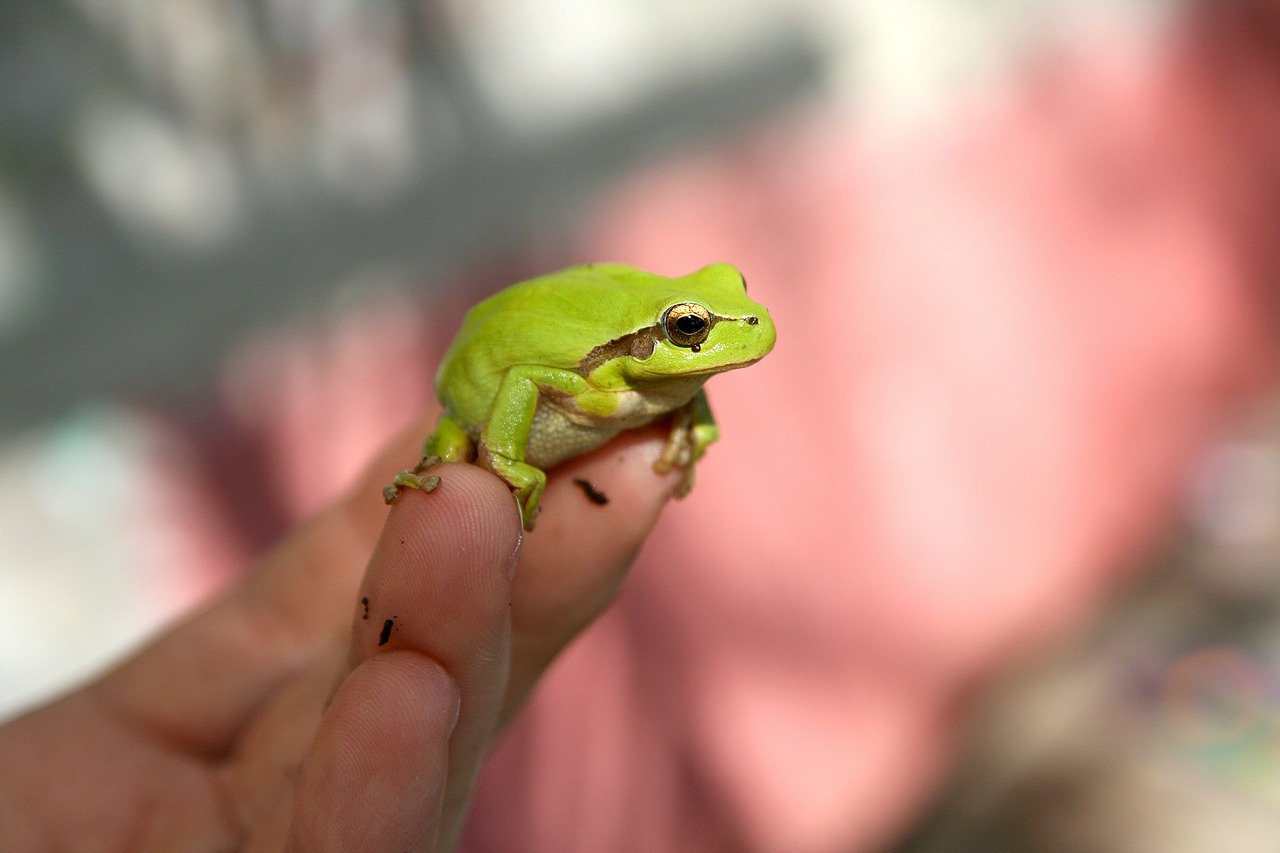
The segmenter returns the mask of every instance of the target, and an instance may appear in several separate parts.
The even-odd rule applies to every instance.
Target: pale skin
[[[224,596],[95,682],[0,728],[0,849],[127,851],[171,850],[440,851],[453,849],[476,775],[492,741],[521,706],[556,653],[608,605],[679,477],[651,471],[666,442],[662,427],[630,432],[592,454],[567,462],[551,477],[544,500],[555,510],[537,534],[523,539],[517,506],[503,481],[474,465],[440,465],[441,486],[435,494],[409,493],[387,514],[377,490],[421,436],[421,425],[395,442],[350,493],[284,539]],[[585,501],[573,479],[590,479],[610,496],[607,507]]]

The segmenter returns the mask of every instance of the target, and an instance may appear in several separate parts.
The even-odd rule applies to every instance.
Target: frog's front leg
[[[682,498],[692,490],[695,477],[695,464],[704,454],[708,446],[718,439],[719,431],[711,412],[705,391],[700,388],[691,400],[674,413],[671,420],[671,428],[664,450],[654,466],[656,473],[665,474],[675,467],[682,468],[682,476],[675,489],[675,497]]]
[[[509,369],[504,376],[481,434],[477,461],[491,470],[511,486],[520,505],[525,529],[532,530],[539,508],[539,501],[545,487],[546,475],[541,469],[525,462],[525,451],[540,395],[548,391],[569,396],[577,395],[590,388],[582,376],[571,371],[534,365],[521,365]]]

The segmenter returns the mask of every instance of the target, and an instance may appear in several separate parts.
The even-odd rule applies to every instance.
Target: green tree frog
[[[765,356],[775,344],[775,329],[766,308],[747,297],[744,277],[732,266],[720,262],[682,277],[665,277],[620,264],[586,264],[513,285],[472,307],[438,370],[435,390],[444,409],[415,469],[400,472],[383,494],[391,504],[404,487],[434,491],[440,478],[424,473],[440,461],[476,461],[509,484],[519,501],[525,529],[533,530],[549,467],[602,445],[621,432],[670,416],[671,430],[656,471],[684,470],[675,494],[682,497],[692,486],[694,464],[718,435],[702,385],[713,374],[749,366]]]

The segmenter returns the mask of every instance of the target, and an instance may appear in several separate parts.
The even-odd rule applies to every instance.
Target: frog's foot
[[[383,490],[384,501],[389,505],[394,503],[398,498],[402,490],[407,488],[418,489],[427,493],[433,492],[439,487],[441,480],[440,476],[430,475],[424,476],[424,472],[440,463],[440,459],[436,456],[424,455],[412,469],[402,470],[394,477],[392,483]]]
[[[687,415],[677,414],[672,421],[671,428],[662,452],[654,466],[655,471],[664,475],[676,467],[685,468],[691,466],[694,460],[694,449],[689,419]]]
[[[692,490],[695,480],[695,463],[705,453],[706,447],[717,437],[716,429],[713,423],[699,423],[697,416],[698,412],[695,404],[691,403],[675,412],[671,419],[671,424],[666,443],[661,454],[653,467],[658,474],[666,474],[675,469],[680,469],[681,476],[674,489],[675,498],[683,498]]]
[[[523,528],[528,531],[533,531],[537,517],[540,511],[540,499],[546,484],[546,475],[541,469],[524,462],[493,451],[482,443],[479,448],[478,458],[482,466],[492,471],[512,489],[520,508]]]
[[[681,477],[674,489],[673,494],[677,499],[681,499],[685,497],[691,492],[695,482],[696,467],[692,463],[683,467],[681,471]]]
[[[537,518],[541,511],[541,506],[537,503],[530,509],[523,504],[521,504],[522,525],[525,531],[532,531],[535,526]]]

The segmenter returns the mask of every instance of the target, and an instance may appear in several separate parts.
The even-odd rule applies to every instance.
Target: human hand
[[[403,460],[414,456],[422,427],[396,442],[350,494],[292,532],[224,596],[97,681],[0,729],[0,850],[449,850],[458,836],[476,775],[492,741],[523,703],[554,656],[611,601],[675,482],[651,472],[664,441],[659,429],[633,433],[552,473],[538,530],[522,542],[519,514],[509,491],[497,478],[471,465],[442,465],[443,485],[435,494],[407,493],[387,515],[379,490]],[[587,479],[610,498],[604,507],[584,499],[574,479]]]

